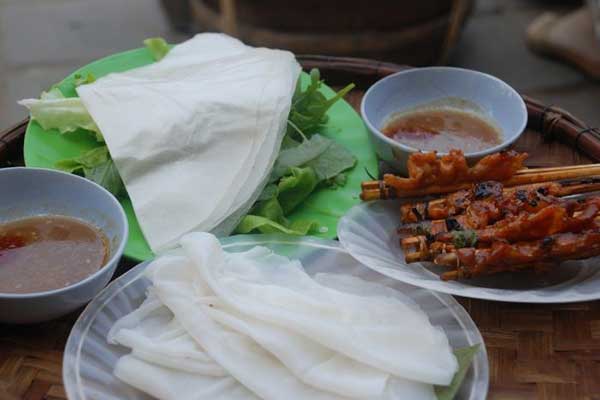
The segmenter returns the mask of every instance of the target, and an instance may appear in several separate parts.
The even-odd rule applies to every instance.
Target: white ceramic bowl
[[[452,347],[456,349],[482,343],[480,351],[476,354],[455,400],[482,400],[487,398],[489,373],[487,355],[483,340],[476,326],[464,308],[453,297],[418,288],[390,279],[367,268],[348,254],[339,242],[309,237],[297,237],[273,234],[269,235],[239,235],[222,239],[224,249],[229,252],[245,251],[255,246],[264,246],[281,255],[300,260],[308,273],[312,275],[322,272],[350,275],[389,286],[409,297],[427,314],[431,322],[444,330]],[[98,400],[115,399],[150,400],[151,397],[123,383],[114,376],[113,369],[118,359],[131,351],[127,348],[109,344],[106,339],[106,335],[116,320],[136,309],[144,301],[150,281],[142,275],[149,262],[139,265],[114,281],[88,305],[73,327],[65,348],[63,362],[63,380],[67,396],[71,400]]]
[[[110,248],[109,261],[99,270],[85,279],[64,288],[49,291],[23,294],[0,293],[0,322],[11,323],[34,323],[53,319],[66,314],[82,306],[91,300],[110,280],[122,255],[128,235],[128,225],[124,211],[115,197],[99,185],[78,176],[52,170],[28,168],[0,168],[0,186],[3,190],[0,199],[0,223],[38,215],[50,214],[74,217],[90,223],[101,230],[108,237]]]
[[[387,162],[400,173],[406,174],[406,162],[410,154],[419,150],[402,144],[384,135],[380,130],[390,116],[396,112],[409,110],[420,105],[425,105],[444,98],[458,98],[476,105],[483,116],[495,122],[501,131],[502,139],[501,144],[482,151],[464,154],[469,162],[473,162],[484,156],[501,150],[507,147],[517,139],[525,129],[527,122],[527,108],[521,96],[509,85],[497,78],[487,74],[471,70],[448,67],[430,67],[406,70],[383,78],[370,87],[363,98],[361,105],[361,115],[369,130],[378,156]]]

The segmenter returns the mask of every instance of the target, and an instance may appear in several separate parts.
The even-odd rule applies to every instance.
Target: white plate
[[[130,350],[119,346],[109,345],[106,340],[107,333],[117,319],[138,307],[144,299],[150,281],[140,275],[149,263],[142,263],[113,282],[88,305],[75,324],[67,341],[63,363],[63,379],[68,398],[72,400],[99,400],[150,399],[150,397],[117,380],[112,373],[116,360]],[[385,283],[411,297],[428,315],[432,323],[444,329],[453,348],[460,348],[484,342],[479,331],[467,313],[452,297],[407,285],[387,278],[364,267],[349,255],[338,242],[313,238],[298,238],[275,235],[240,235],[223,239],[224,247],[231,252],[243,251],[258,245],[267,247],[279,254],[299,259],[311,275],[319,272],[346,273],[368,280]],[[475,357],[457,398],[461,400],[477,400],[486,398],[488,386],[488,365],[487,354],[483,345]]]
[[[375,201],[360,204],[352,208],[340,221],[338,227],[339,240],[352,256],[370,268],[394,279],[420,287],[436,291],[465,297],[508,302],[539,303],[564,303],[594,300],[600,298],[600,257],[585,260],[564,262],[552,270],[542,274],[532,272],[504,273],[473,279],[457,281],[442,281],[439,277],[446,269],[429,262],[406,264],[396,231],[400,224],[399,205],[398,201]]]

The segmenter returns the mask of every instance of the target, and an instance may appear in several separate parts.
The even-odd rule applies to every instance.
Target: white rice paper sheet
[[[318,386],[308,384],[298,377],[290,365],[282,362],[281,356],[287,360],[305,358],[304,365],[308,361],[303,351],[311,352],[318,357],[319,349],[327,355],[332,353],[317,344],[298,337],[291,333],[285,334],[285,330],[270,327],[266,324],[228,312],[225,305],[197,280],[198,274],[191,264],[183,258],[169,265],[164,263],[158,268],[153,268],[150,275],[154,285],[154,290],[164,304],[172,310],[185,329],[234,377],[260,397],[267,400],[284,399],[347,399],[354,398],[375,400],[380,399],[389,400],[407,398],[415,400],[431,400],[435,398],[431,385],[391,378],[388,385],[379,388],[384,391],[375,396],[353,397],[333,393],[328,383],[343,392],[356,390],[357,382],[352,382],[352,378],[359,379],[358,386],[362,389],[369,388],[370,380],[379,385],[382,376],[386,374],[342,357],[333,357],[330,365],[316,366],[313,377]],[[257,342],[249,333],[260,336]],[[325,373],[325,377],[318,378],[318,373]],[[216,321],[228,321],[224,325]],[[359,376],[360,371],[366,376]],[[344,383],[349,385],[344,390]],[[299,342],[305,347],[297,346]],[[335,371],[337,365],[340,369]]]
[[[185,372],[180,370],[162,367],[156,364],[146,362],[133,355],[126,355],[118,360],[114,373],[119,379],[135,388],[161,400],[261,400],[230,376],[221,377],[207,376],[196,373]]]
[[[244,253],[225,253],[214,236],[204,233],[193,233],[183,237],[181,243],[185,252],[202,278],[219,299],[245,316],[263,321],[294,332],[342,355],[397,377],[424,383],[446,385],[451,381],[458,366],[447,339],[442,330],[431,325],[427,317],[414,303],[410,304],[384,293],[377,296],[367,296],[341,292],[319,284],[305,273],[300,263],[272,254],[269,250],[258,247]]]
[[[138,309],[118,320],[109,332],[107,338],[109,343],[122,345],[131,349],[131,353],[119,359],[115,367],[114,374],[122,381],[161,400],[178,400],[182,399],[199,400],[259,400],[256,396],[233,378],[202,349],[181,326],[168,308],[162,304],[150,288],[147,298]],[[169,261],[169,257],[164,257],[155,262],[156,266]]]
[[[187,372],[216,377],[229,376],[227,372],[208,355],[189,335],[174,318],[170,310],[164,306],[150,290],[148,297],[138,309],[118,320],[109,331],[107,338],[109,343],[121,345],[130,348],[133,355],[139,359],[164,367],[176,369]]]
[[[215,305],[198,296],[192,284],[195,270],[182,262],[177,262],[154,269],[153,281],[155,292],[160,299],[173,313],[177,319],[190,335],[224,368],[237,380],[260,398],[267,400],[285,399],[290,400],[312,399],[319,400],[342,400],[346,398],[330,393],[321,391],[302,382],[296,377],[278,360],[249,337],[220,325],[208,316],[206,309]]]
[[[235,39],[219,34],[200,34],[176,46],[159,62],[122,73],[111,74],[91,84],[78,87],[78,94],[102,133],[127,190],[142,231],[152,250],[158,252],[173,246],[182,235],[191,231],[210,231],[221,235],[230,233],[262,191],[276,157],[284,134],[292,96],[301,69],[290,52],[248,47]]]

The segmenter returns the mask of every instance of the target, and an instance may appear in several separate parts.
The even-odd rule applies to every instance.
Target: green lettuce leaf
[[[262,201],[271,199],[277,196],[278,194],[278,189],[276,184],[272,183],[270,183],[265,187],[257,200],[258,201]]]
[[[453,400],[460,388],[474,357],[480,349],[480,343],[472,346],[453,350],[457,359],[459,368],[449,386],[435,386],[435,392],[438,400]]]
[[[276,196],[271,199],[257,203],[255,207],[253,208],[252,213],[262,217],[266,218],[275,222],[282,225],[288,225],[288,222],[285,218],[283,210],[279,201]]]
[[[58,88],[54,88],[47,92],[43,92],[40,99],[27,99],[19,101],[20,104],[28,108],[32,119],[38,122],[44,130],[56,129],[62,134],[75,131],[80,128],[91,131],[95,134],[98,141],[103,142],[103,138],[98,128],[80,99],[76,97],[70,98],[66,98]]]
[[[284,216],[288,213],[308,196],[314,189],[318,182],[314,171],[310,168],[292,168],[289,175],[284,176],[277,185],[271,184],[267,186],[259,198],[262,199],[255,204],[248,215],[243,218],[236,228],[236,233],[248,233],[255,230],[264,233],[282,233],[294,235],[305,235],[312,230],[318,229],[319,225],[317,221],[297,221],[290,223]]]
[[[117,169],[110,155],[106,146],[99,146],[77,157],[58,161],[55,165],[56,168],[70,173],[78,174],[100,185],[116,196],[118,196],[125,193],[125,188]]]
[[[258,231],[262,233],[282,233],[292,235],[306,235],[311,231],[318,228],[318,223],[309,221],[297,221],[286,227],[286,226],[277,223],[267,218],[255,215],[251,215],[249,214],[244,217],[236,228],[236,232],[241,234],[248,233],[255,231]]]
[[[143,41],[143,42],[146,47],[150,52],[152,56],[155,61],[159,61],[166,56],[170,49],[169,44],[162,38],[158,37],[156,38],[149,38]]]
[[[292,210],[309,196],[316,187],[319,181],[315,172],[312,168],[308,167],[304,168],[290,168],[291,175],[282,177],[278,185],[278,199],[285,215],[289,214]]]
[[[256,230],[262,233],[283,233],[295,235],[304,235],[313,229],[318,229],[318,224],[314,221],[300,221],[291,223],[285,218],[283,210],[277,198],[273,196],[271,199],[259,202],[254,206],[250,214],[245,216],[236,228],[236,233],[248,233]]]

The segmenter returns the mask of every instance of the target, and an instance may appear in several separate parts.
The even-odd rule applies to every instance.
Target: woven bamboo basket
[[[289,2],[274,0],[189,0],[196,28],[202,31],[221,31],[240,38],[246,43],[256,46],[287,49],[297,54],[328,54],[336,56],[348,55],[392,60],[413,65],[427,65],[443,63],[457,40],[461,29],[473,5],[473,0],[413,0],[400,2],[396,0],[378,0],[377,5],[361,0],[347,0],[343,2],[332,0],[308,0]]]
[[[474,320],[483,334],[490,362],[490,386],[489,399],[587,400],[600,399],[600,301],[562,305],[540,305],[504,303],[458,298]],[[62,351],[71,327],[79,313],[75,313],[59,320],[33,326],[0,326],[0,399],[54,400],[66,398],[61,381]],[[529,114],[529,123],[527,131],[514,146],[517,150],[530,152],[529,166],[556,166],[600,161],[600,132],[587,126],[568,112],[554,107],[545,106],[529,98],[525,98]],[[407,67],[364,59],[300,55],[299,59],[306,69],[318,67],[327,81],[333,85],[355,81],[359,87],[347,99],[357,109],[365,89],[378,79]],[[27,120],[0,133],[0,166],[22,165],[22,146]],[[131,261],[123,260],[116,275],[132,267]]]

